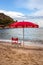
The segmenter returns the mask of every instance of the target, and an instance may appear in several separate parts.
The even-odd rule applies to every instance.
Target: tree
[[[0,25],[3,25],[2,29],[3,28],[14,22],[15,22],[12,18],[2,13],[0,13]]]

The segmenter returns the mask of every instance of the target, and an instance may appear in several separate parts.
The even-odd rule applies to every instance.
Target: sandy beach
[[[30,46],[26,47],[25,45],[25,48],[21,47],[14,47],[14,45],[4,44],[0,43],[0,65],[43,65],[43,46],[42,48],[40,47],[36,47],[38,46],[34,47],[36,46]]]

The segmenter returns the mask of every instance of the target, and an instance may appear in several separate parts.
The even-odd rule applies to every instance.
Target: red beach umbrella
[[[39,25],[36,24],[31,22],[24,21],[20,21],[20,22],[13,23],[8,26],[11,28],[23,28],[23,46],[24,44],[24,28],[39,28]]]
[[[22,22],[18,22],[10,24],[9,27],[12,28],[36,28],[40,27],[36,24],[31,22],[23,21]]]

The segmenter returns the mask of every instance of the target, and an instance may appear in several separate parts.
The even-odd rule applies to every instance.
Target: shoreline
[[[5,42],[0,42],[0,45],[8,46],[9,47],[21,49],[30,50],[43,50],[43,44],[39,45],[36,45],[35,43],[31,45],[32,44],[28,45],[26,45],[22,46],[24,45],[19,46],[18,44],[18,46],[11,43]]]

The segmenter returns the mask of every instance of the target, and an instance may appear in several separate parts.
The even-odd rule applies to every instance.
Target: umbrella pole
[[[23,48],[24,46],[24,27],[23,29]]]

